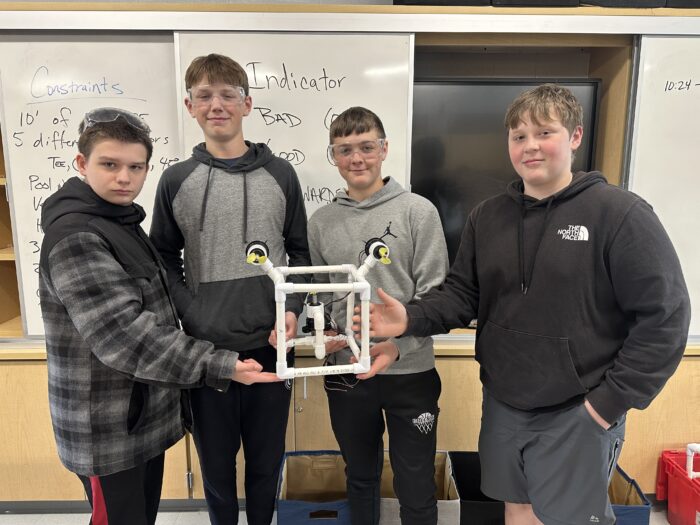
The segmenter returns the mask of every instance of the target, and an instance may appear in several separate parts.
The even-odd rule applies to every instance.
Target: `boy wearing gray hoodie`
[[[178,316],[186,333],[255,360],[269,373],[275,370],[276,354],[267,339],[275,324],[274,288],[269,278],[245,262],[245,247],[251,240],[265,239],[270,249],[270,258],[276,265],[305,266],[309,264],[306,229],[306,214],[300,184],[293,167],[286,161],[273,155],[267,144],[244,140],[243,120],[253,108],[247,74],[241,65],[224,55],[212,54],[195,58],[185,72],[186,107],[203,131],[204,142],[194,147],[191,157],[166,169],[158,184],[150,236],[163,259]],[[283,457],[292,383],[280,382],[249,387],[234,385],[225,392],[206,387],[192,391],[193,435],[202,471],[204,492],[212,525],[235,525],[239,515],[235,458],[242,444],[245,457],[245,487],[247,524],[270,525],[273,516],[279,468]],[[294,337],[302,300],[292,295],[288,299],[285,320],[287,337]],[[288,280],[302,282],[303,276],[294,275]],[[287,355],[289,366],[293,364],[294,352]]]
[[[441,390],[430,337],[405,337],[376,341],[372,349],[373,363],[369,373],[326,376],[325,381],[333,430],[347,466],[347,489],[353,525],[376,525],[379,520],[380,482],[383,460],[385,417],[389,433],[389,453],[394,475],[394,488],[401,506],[402,525],[429,525],[437,523],[434,474],[438,401]],[[406,301],[418,299],[445,279],[448,266],[447,250],[438,212],[429,201],[405,190],[391,178],[382,178],[381,168],[388,151],[388,142],[381,120],[371,110],[353,106],[340,114],[331,125],[329,155],[347,184],[347,189],[339,192],[333,202],[315,212],[308,224],[310,254],[314,265],[361,264],[370,241],[380,237],[390,247],[391,266],[377,267],[366,277],[374,289],[380,286]],[[342,341],[327,344],[328,364],[347,364],[352,354]],[[344,332],[345,304],[338,293],[330,310],[340,333]],[[345,276],[337,274],[320,274],[314,277],[317,282],[345,282]]]

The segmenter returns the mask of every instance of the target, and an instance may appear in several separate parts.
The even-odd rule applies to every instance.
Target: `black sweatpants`
[[[291,394],[291,384],[287,380],[275,383],[261,383],[247,386],[233,381],[226,392],[220,392],[208,387],[190,390],[193,419],[193,435],[200,462],[205,496],[212,525],[237,525],[239,511],[236,478],[236,457],[242,442],[244,451],[245,471],[246,514],[249,525],[270,525],[273,516],[279,470],[285,447],[285,437]],[[241,353],[240,359],[252,358],[262,365],[264,371],[275,371],[276,351],[270,345]],[[287,355],[288,366],[293,366],[293,352]]]
[[[109,475],[89,477],[78,475],[83,485],[92,509],[90,525],[155,525],[161,494],[165,454],[164,453],[134,468]]]
[[[328,397],[332,427],[346,464],[347,486],[352,525],[375,525],[379,523],[380,485],[383,462],[385,419],[389,435],[389,454],[394,476],[394,490],[399,500],[401,525],[435,525],[437,521],[437,509],[434,461],[435,460],[438,401],[441,391],[441,382],[436,369],[420,373],[399,375],[379,375],[364,381],[357,380],[353,374],[326,376],[324,383]]]

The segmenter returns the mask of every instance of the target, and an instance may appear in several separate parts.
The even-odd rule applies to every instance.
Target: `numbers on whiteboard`
[[[674,92],[672,91],[681,92],[685,91],[698,90],[695,88],[700,88],[700,82],[694,82],[692,78],[687,79],[675,80],[666,80],[664,86],[664,92]]]

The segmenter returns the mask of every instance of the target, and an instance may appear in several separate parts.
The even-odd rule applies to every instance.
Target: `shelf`
[[[10,247],[0,249],[0,261],[15,261],[15,256],[14,249],[11,245]]]
[[[22,321],[20,316],[11,319],[0,324],[0,338],[19,338],[23,337]]]

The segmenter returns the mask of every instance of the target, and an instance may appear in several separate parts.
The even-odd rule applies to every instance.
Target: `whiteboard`
[[[364,106],[377,113],[384,125],[389,143],[389,153],[382,169],[383,175],[392,177],[406,188],[408,183],[411,125],[413,69],[413,36],[404,34],[239,33],[183,32],[175,35],[175,44],[179,53],[179,93],[183,151],[191,152],[192,147],[203,141],[203,135],[195,120],[190,116],[183,102],[185,95],[184,72],[195,57],[218,52],[231,57],[246,68],[254,108],[242,123],[245,140],[267,143],[274,154],[287,159],[294,167],[299,177],[308,215],[332,200],[337,190],[346,186],[336,169],[326,157],[326,149],[329,142],[328,129],[333,118],[350,106]]]
[[[17,270],[24,332],[28,337],[42,336],[44,332],[38,293],[39,252],[43,236],[39,223],[42,203],[68,179],[78,173],[73,161],[77,152],[78,126],[85,112],[95,107],[115,106],[141,114],[151,127],[154,150],[150,172],[143,190],[137,201],[150,213],[159,176],[167,165],[178,160],[179,143],[175,91],[175,67],[172,35],[93,35],[82,33],[80,35],[60,36],[54,35],[0,36],[0,89],[3,136]]]
[[[700,340],[700,239],[696,233],[700,224],[700,169],[698,161],[700,140],[700,37],[645,37],[641,40],[639,84],[637,96],[630,168],[630,189],[641,196],[653,206],[670,236],[679,256],[691,297],[692,318],[690,328],[690,338],[696,342]]]

